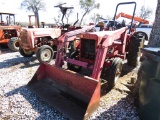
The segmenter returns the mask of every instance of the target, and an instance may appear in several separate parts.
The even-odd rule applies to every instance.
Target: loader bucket
[[[95,111],[99,105],[100,99],[100,81],[94,79],[86,76],[84,76],[69,70],[65,70],[61,68],[43,63],[42,63],[31,80],[28,84],[29,89],[35,93],[41,98],[55,108],[62,113],[67,117],[70,119],[77,120],[83,120],[87,118],[91,115],[91,113]]]

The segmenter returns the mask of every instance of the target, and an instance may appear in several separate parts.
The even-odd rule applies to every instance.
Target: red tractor
[[[28,84],[28,87],[39,96],[50,104],[58,110],[65,114],[68,117],[72,119],[79,120],[86,119],[98,108],[100,100],[102,85],[107,85],[108,88],[113,88],[116,82],[120,76],[123,64],[123,60],[127,60],[129,65],[136,67],[140,53],[140,49],[143,45],[144,36],[136,33],[132,26],[133,18],[131,24],[130,28],[126,27],[119,28],[117,29],[114,25],[112,31],[108,31],[90,32],[86,31],[85,28],[69,32],[64,34],[60,37],[58,39],[59,44],[58,44],[56,57],[54,65],[50,65],[43,62],[39,67],[37,71],[31,80]],[[115,16],[119,5],[128,4],[135,4],[133,15],[134,15],[136,7],[136,2],[126,2],[124,3],[119,3],[116,8]],[[70,51],[68,46],[70,42],[73,42],[75,47],[74,51]],[[67,64],[67,70],[63,65]]]
[[[8,45],[8,46],[10,49],[11,50],[15,52],[19,50],[19,45],[18,34],[19,30],[20,32],[21,26],[15,24],[15,14],[11,13],[2,13],[1,11],[0,16],[0,45]]]
[[[31,57],[35,52],[37,57],[37,58],[39,61],[40,62],[47,62],[49,63],[54,57],[57,50],[58,40],[57,40],[59,37],[67,32],[72,31],[77,29],[81,29],[81,27],[76,27],[75,25],[78,21],[78,16],[77,14],[77,19],[73,26],[72,26],[68,24],[64,25],[63,20],[64,16],[66,13],[67,9],[71,9],[74,7],[62,7],[63,4],[66,4],[64,3],[56,6],[54,6],[60,8],[63,14],[62,19],[62,26],[55,28],[36,28],[28,29],[30,28],[23,29],[21,30],[19,38],[20,38],[20,46],[19,51],[22,56],[27,57]],[[73,46],[72,44],[69,45]]]

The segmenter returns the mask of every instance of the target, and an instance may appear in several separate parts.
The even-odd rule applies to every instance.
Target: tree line
[[[29,11],[33,12],[35,16],[37,16],[38,19],[39,17],[39,12],[40,10],[44,10],[46,9],[46,5],[44,0],[23,0],[21,4],[21,8],[25,8],[26,9]],[[95,9],[99,9],[100,8],[100,4],[98,2],[97,4],[95,0],[79,0],[79,4],[80,8],[81,9],[83,13],[80,20],[79,25],[80,26],[81,26],[85,17]],[[143,5],[141,8],[136,14],[137,17],[140,17],[144,19],[150,18],[150,17],[152,14],[152,10],[149,8],[145,8]],[[108,15],[103,17],[102,15],[98,13],[94,13],[94,14],[90,16],[90,20],[94,23],[96,23],[102,18],[104,18],[110,20],[112,19],[112,17]],[[73,9],[68,9],[64,17],[65,17],[67,25],[69,23],[69,19],[71,14],[73,13]],[[60,24],[61,20],[62,14],[59,12],[58,16],[54,17],[53,19],[55,23]],[[61,0],[59,3],[60,4],[62,4]]]

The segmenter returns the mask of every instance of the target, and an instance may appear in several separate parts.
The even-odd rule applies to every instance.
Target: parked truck
[[[152,25],[150,24],[141,24],[140,26],[136,27],[136,32],[143,33],[145,36],[145,43],[143,44],[147,45],[149,40],[151,31],[152,29]]]

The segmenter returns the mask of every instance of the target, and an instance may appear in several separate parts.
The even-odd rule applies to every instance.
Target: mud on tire
[[[7,44],[10,50],[14,52],[20,51],[19,50],[19,44],[18,37],[13,37],[10,39],[9,40]]]
[[[19,45],[19,50],[20,54],[24,57],[31,57],[35,54],[34,53],[33,51],[26,51],[21,47]]]

